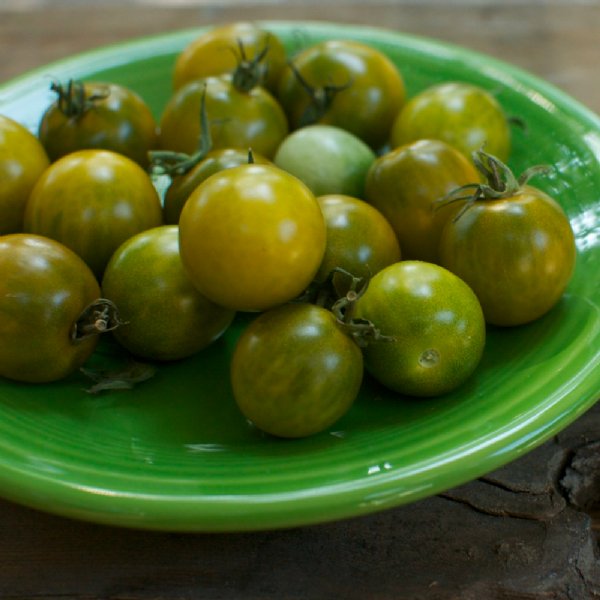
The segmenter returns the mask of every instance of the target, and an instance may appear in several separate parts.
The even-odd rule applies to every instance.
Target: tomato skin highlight
[[[196,188],[182,210],[179,225],[181,258],[190,278],[200,292],[217,304],[238,311],[256,311],[268,309],[297,297],[308,287],[318,269],[325,250],[326,230],[324,219],[316,199],[310,190],[298,179],[275,166],[253,164],[227,169],[213,175]]]
[[[389,221],[397,235],[402,251],[403,258],[438,263],[439,259],[438,251],[439,239],[444,224],[460,210],[462,204],[458,202],[436,209],[436,202],[463,185],[471,184],[481,179],[474,165],[457,150],[445,142],[437,140],[420,140],[394,149],[379,157],[372,165],[367,175],[365,191],[365,199],[382,213]]]
[[[114,338],[133,354],[141,358],[165,361],[178,360],[192,355],[206,347],[223,334],[234,318],[235,312],[215,305],[202,296],[192,285],[184,270],[179,254],[178,229],[176,225],[166,225],[142,232],[125,241],[114,253],[105,271],[102,282],[103,296],[118,305],[121,318],[125,323],[113,332]]]
[[[148,174],[135,162],[118,153],[101,150],[81,150],[67,155],[52,164],[39,179],[33,189],[26,206],[24,220],[24,231],[46,236],[61,242],[81,256],[99,278],[112,254],[121,243],[136,233],[162,224],[162,211],[160,200]]]
[[[49,159],[44,148],[38,139],[22,125],[7,117],[0,115],[0,234],[23,232],[23,217],[27,201],[30,193],[37,180],[49,165]]]
[[[477,201],[455,221],[449,221],[444,228],[440,242],[441,263],[468,283],[479,297],[487,322],[499,326],[521,325],[535,320],[550,310],[558,301],[566,289],[575,265],[576,253],[574,235],[567,217],[558,203],[542,191],[531,186],[524,186],[516,195],[509,198]]]
[[[305,437],[323,431],[332,425],[350,409],[359,391],[363,375],[363,361],[360,347],[341,329],[332,313],[324,308],[309,304],[288,304],[263,313],[249,325],[238,340],[231,363],[231,379],[234,396],[241,411],[256,427],[274,436],[293,438]]]
[[[0,236],[0,340],[0,376],[19,381],[31,383],[45,383],[59,380],[76,371],[94,351],[99,337],[94,335],[75,341],[71,338],[75,323],[85,308],[100,297],[100,290],[96,278],[84,262],[73,252],[58,242],[41,236],[19,233]]]
[[[96,95],[102,97],[90,101],[91,106],[79,114],[72,116],[63,112],[57,100],[46,109],[39,123],[38,135],[51,160],[55,161],[65,155],[78,150],[87,149],[102,149],[120,153],[145,167],[149,164],[148,152],[156,147],[158,138],[157,125],[150,108],[138,94],[126,87],[114,83],[90,81],[82,83],[86,99]]]
[[[385,268],[372,278],[367,289],[357,302],[353,316],[371,321],[383,335],[393,339],[371,342],[363,350],[366,368],[376,380],[392,390],[405,395],[419,397],[431,397],[446,394],[458,388],[472,375],[480,361],[484,350],[486,333],[483,313],[477,297],[467,284],[449,271],[432,263],[406,260]]]
[[[429,87],[407,101],[393,122],[391,133],[391,145],[396,147],[421,139],[438,139],[446,142],[459,150],[468,158],[475,152],[484,147],[485,151],[505,161],[509,158],[511,143],[509,122],[500,104],[489,92],[477,86],[462,82],[447,82]]]

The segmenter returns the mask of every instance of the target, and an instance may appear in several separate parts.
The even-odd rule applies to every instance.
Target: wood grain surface
[[[480,600],[497,599],[581,600],[600,598],[600,572],[595,514],[600,500],[600,407],[596,406],[566,431],[528,455],[488,476],[424,501],[365,517],[311,527],[246,534],[167,534],[113,528],[57,517],[0,500],[0,600],[69,600],[298,599]],[[150,0],[110,2],[71,0],[1,0],[0,11],[0,82],[74,53],[138,37],[209,24],[246,19],[283,19],[326,20],[380,26],[443,40],[486,53],[519,66],[556,85],[596,112],[600,112],[600,2],[575,2],[407,1],[273,1],[251,2],[224,0],[220,2]]]

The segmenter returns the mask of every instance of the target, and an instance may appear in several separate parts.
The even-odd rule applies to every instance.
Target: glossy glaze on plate
[[[556,170],[535,183],[557,198],[567,211],[576,234],[578,253],[575,275],[563,299],[548,315],[528,326],[507,330],[490,328],[483,361],[475,376],[456,393],[434,400],[401,399],[367,380],[355,407],[329,431],[308,439],[282,441],[259,434],[244,421],[233,402],[228,379],[228,363],[236,338],[244,324],[243,318],[216,344],[188,361],[158,367],[156,377],[134,389],[91,396],[83,390],[89,383],[81,374],[51,385],[31,386],[0,380],[0,494],[15,501],[55,513],[109,524],[183,531],[231,531],[295,526],[359,515],[417,500],[478,476],[522,455],[577,418],[600,397],[600,119],[563,93],[528,74],[496,60],[444,44],[387,31],[323,23],[277,22],[264,24],[283,37],[289,48],[331,37],[359,39],[386,51],[402,70],[410,94],[441,80],[468,80],[492,90],[510,114],[526,119],[528,130],[514,130],[514,151],[509,163],[518,173],[531,164],[550,163]],[[51,99],[47,81],[72,77],[102,79],[132,86],[150,103],[157,117],[170,92],[170,75],[176,53],[200,31],[190,30],[98,50],[36,70],[0,87],[0,111],[35,130],[39,116]],[[117,364],[124,358],[111,342],[105,339],[89,366]]]

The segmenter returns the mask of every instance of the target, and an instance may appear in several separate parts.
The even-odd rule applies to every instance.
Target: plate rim
[[[128,509],[124,512],[99,510],[103,497],[98,489],[88,489],[22,472],[0,461],[1,494],[6,498],[32,507],[63,515],[107,524],[175,531],[234,531],[299,526],[367,514],[378,510],[399,506],[398,471],[383,474],[376,483],[368,477],[355,481],[355,486],[339,485],[326,489],[311,490],[260,497],[253,495],[251,504],[257,523],[248,523],[248,498],[240,500],[240,496],[221,498],[201,496],[175,496],[168,499],[168,507],[186,506],[185,524],[165,515],[165,495],[148,496],[123,494],[118,505]],[[484,63],[510,75],[515,80],[539,91],[566,112],[573,115],[600,135],[600,117],[589,108],[553,84],[519,67],[484,53],[440,40],[375,26],[321,21],[256,20],[258,24],[276,32],[279,28],[306,27],[329,37],[345,31],[346,35],[368,37],[377,34],[381,39],[404,43],[420,50],[442,49],[472,65]],[[36,78],[47,75],[49,70],[77,72],[94,68],[105,70],[136,60],[171,54],[199,33],[212,27],[207,25],[137,38],[88,50],[38,67],[0,84],[0,111],[5,103],[5,93],[16,97],[32,89]],[[572,411],[561,414],[548,422],[507,458],[507,446],[489,441],[484,447],[488,450],[498,445],[495,451],[462,478],[453,482],[454,486],[486,473],[531,450],[575,420],[594,405],[600,397],[597,386],[600,382],[600,374],[595,378],[584,378],[585,389],[577,388],[579,400]],[[410,494],[410,503],[448,488],[444,483],[434,486],[430,485]],[[284,509],[300,500],[313,516],[307,519],[307,513],[292,515]],[[153,507],[154,513],[141,517],[135,507],[141,501]],[[569,396],[567,392],[546,405],[549,413]],[[33,491],[42,483],[46,484],[49,495],[39,499]],[[277,515],[267,527],[258,517],[264,517],[269,508]],[[585,373],[590,373],[600,362],[600,348]],[[505,437],[514,441],[521,429],[511,427]],[[48,496],[55,498],[52,506],[47,505]],[[214,512],[205,508],[217,506],[218,501],[220,507]],[[159,52],[148,53],[148,45]],[[324,499],[328,504],[327,510],[322,509]],[[357,508],[357,498],[362,498],[362,504]]]

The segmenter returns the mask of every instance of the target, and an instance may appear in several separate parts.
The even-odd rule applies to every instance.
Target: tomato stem
[[[207,112],[206,105],[206,83],[202,92],[200,104],[200,137],[197,151],[191,154],[165,150],[151,151],[148,153],[149,157],[151,174],[157,176],[162,175],[166,175],[172,178],[178,176],[184,175],[193,169],[197,164],[203,160],[211,149],[213,144]]]
[[[352,276],[352,282],[350,288],[344,296],[338,299],[333,305],[331,310],[336,318],[338,323],[350,337],[352,337],[359,347],[365,347],[370,343],[378,341],[394,341],[395,338],[382,334],[373,322],[366,319],[354,317],[355,306],[357,302],[366,291],[369,284],[369,279]],[[349,274],[341,268],[339,271]]]
[[[515,196],[528,181],[532,177],[539,174],[546,173],[551,169],[548,165],[537,165],[529,168],[517,179],[511,169],[498,158],[480,150],[472,154],[474,164],[484,177],[487,182],[468,184],[458,187],[434,203],[434,210],[459,201],[466,201],[462,208],[455,216],[453,220],[457,221],[475,202],[482,200],[493,200],[509,198]]]
[[[58,108],[65,116],[76,119],[82,116],[88,110],[93,107],[96,102],[106,99],[110,94],[110,89],[106,86],[98,89],[93,93],[86,97],[86,90],[83,82],[70,79],[65,86],[59,82],[52,82],[49,89],[58,95],[57,102]]]
[[[319,121],[328,111],[336,95],[350,86],[352,82],[350,81],[344,84],[340,85],[327,84],[323,86],[319,87],[312,86],[302,75],[291,60],[288,64],[297,80],[310,98],[310,102],[299,119],[299,126],[301,127],[313,124]]]
[[[237,39],[238,53],[233,49],[232,50],[236,55],[238,62],[232,76],[232,85],[239,91],[243,93],[247,93],[257,86],[263,84],[266,78],[267,72],[267,66],[262,62],[269,50],[269,38],[259,53],[251,59],[247,58],[244,46],[242,40]]]
[[[126,323],[120,318],[118,309],[112,301],[104,298],[99,298],[86,307],[75,322],[72,329],[71,335],[71,339],[76,342],[87,338],[91,336],[111,331]]]

